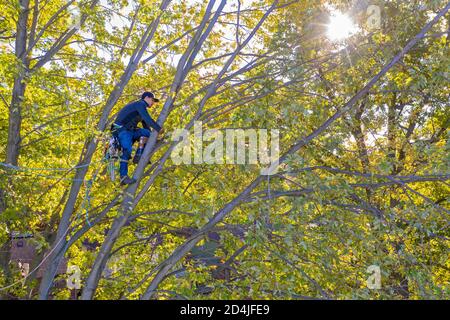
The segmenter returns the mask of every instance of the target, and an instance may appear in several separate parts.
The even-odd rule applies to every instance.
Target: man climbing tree
[[[120,163],[120,177],[121,185],[133,184],[137,181],[133,178],[128,177],[128,160],[131,158],[132,146],[134,142],[139,141],[139,146],[133,159],[133,163],[138,163],[145,147],[147,141],[150,136],[151,131],[150,127],[160,133],[162,132],[162,129],[158,123],[152,119],[147,110],[160,100],[155,98],[153,93],[145,91],[142,95],[140,100],[128,104],[119,112],[116,119],[111,128],[113,133],[118,139],[122,148],[122,153]],[[143,128],[137,128],[138,122],[142,122]]]

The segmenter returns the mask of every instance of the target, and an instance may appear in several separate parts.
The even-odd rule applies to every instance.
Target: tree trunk
[[[15,45],[15,54],[17,59],[20,63],[18,67],[18,71],[14,78],[14,83],[11,103],[9,111],[9,119],[8,136],[6,154],[6,162],[14,165],[18,164],[19,151],[21,138],[20,137],[20,131],[22,119],[21,113],[23,98],[26,86],[25,79],[29,64],[26,54],[27,36],[27,25],[29,10],[29,0],[20,0],[20,11],[17,23],[17,31]]]

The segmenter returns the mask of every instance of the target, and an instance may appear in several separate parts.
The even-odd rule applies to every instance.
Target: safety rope
[[[68,168],[54,168],[56,167],[50,168],[39,168],[23,167],[15,166],[11,164],[2,162],[0,162],[0,166],[2,166],[13,170],[20,171],[68,171],[85,167],[95,164],[103,162],[103,158],[102,160],[81,165]]]
[[[76,166],[69,168],[55,168],[57,167],[49,168],[38,168],[22,167],[16,166],[6,163],[0,162],[0,166],[9,169],[20,172],[24,172],[24,173],[28,172],[39,171],[69,171],[75,169],[81,168],[100,163],[104,162],[104,158],[101,161],[91,162],[87,164]],[[32,173],[36,176],[49,179],[54,179],[68,181],[86,182],[87,180],[83,179],[69,178],[62,177],[60,176],[50,175],[39,173]]]
[[[96,175],[94,175],[94,177],[86,182],[85,183],[86,189],[84,202],[86,203],[85,208],[85,212],[86,222],[90,228],[92,226],[89,220],[89,212],[91,200],[91,191],[92,185]]]

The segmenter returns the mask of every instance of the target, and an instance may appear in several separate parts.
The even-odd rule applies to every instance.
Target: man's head
[[[159,99],[155,98],[153,93],[147,91],[142,94],[141,99],[142,99],[147,102],[150,108],[155,102],[159,102]]]

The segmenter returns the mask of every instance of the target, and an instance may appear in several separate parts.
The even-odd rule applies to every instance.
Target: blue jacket
[[[143,128],[148,129],[150,127],[159,132],[161,128],[156,121],[153,120],[147,111],[148,104],[143,99],[130,103],[120,110],[114,123],[128,130],[133,130],[137,129],[137,124],[142,121]]]

